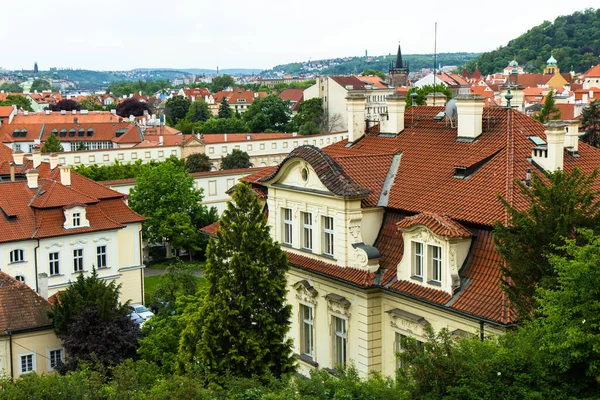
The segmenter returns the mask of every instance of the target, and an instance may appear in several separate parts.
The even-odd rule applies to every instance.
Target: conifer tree
[[[547,95],[545,99],[544,104],[541,109],[540,113],[533,116],[533,118],[542,123],[545,123],[551,120],[555,120],[560,119],[561,115],[559,109],[555,106],[555,102],[554,95],[552,89]]]
[[[220,118],[230,118],[234,115],[225,97],[223,97],[220,106],[219,105],[218,116]]]
[[[45,142],[41,149],[41,152],[44,153],[63,152],[64,150],[58,139],[54,133],[51,133]]]
[[[583,141],[595,147],[600,147],[600,100],[596,100],[587,107],[582,110],[582,114],[581,127],[584,134],[581,139]]]
[[[233,199],[219,221],[220,226],[215,239],[211,239],[207,248],[207,259],[204,274],[209,284],[208,292],[199,311],[188,319],[180,344],[180,358],[184,365],[191,366],[198,365],[205,370],[208,381],[222,383],[228,374],[238,377],[265,377],[271,374],[278,376],[295,372],[295,362],[292,352],[292,341],[285,336],[290,326],[291,306],[286,303],[286,274],[288,267],[286,255],[271,237],[270,230],[257,197],[246,184],[240,184],[232,195]]]

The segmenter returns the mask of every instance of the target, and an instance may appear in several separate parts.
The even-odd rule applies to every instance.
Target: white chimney
[[[346,97],[348,117],[348,141],[351,143],[356,141],[365,135],[365,116],[366,98],[363,94],[355,93],[351,93]]]
[[[50,169],[53,170],[58,166],[58,158],[57,154],[53,153],[49,155]]]
[[[227,133],[225,133],[224,136],[224,142],[227,142]]]
[[[39,273],[38,276],[38,290],[39,290],[38,294],[42,297],[47,300],[48,298],[48,275],[45,273]]]
[[[59,167],[60,171],[60,176],[61,184],[65,186],[71,186],[71,174],[70,167],[66,165],[62,165]]]
[[[39,148],[38,147],[34,147],[32,150],[32,155],[33,167],[36,168],[41,164],[41,153]]]
[[[37,170],[35,169],[31,169],[27,171],[26,176],[27,180],[27,184],[30,189],[37,189],[38,187],[38,177],[39,175]]]
[[[387,127],[386,132],[389,131],[390,133],[397,134],[403,130],[404,130],[404,116],[406,104],[406,97],[399,95],[389,95],[386,100],[387,105],[388,115]]]
[[[72,114],[75,115],[77,114],[77,111],[76,110],[72,110]]]
[[[429,106],[444,106],[446,103],[446,95],[440,92],[433,92],[435,93],[431,93],[426,96],[426,105]]]
[[[578,152],[579,132],[579,120],[568,120],[570,121],[565,121],[567,124],[565,139],[565,147],[570,149],[571,152]]]
[[[15,164],[18,165],[23,165],[24,153],[20,150],[13,152],[13,159]]]
[[[464,141],[474,141],[482,134],[482,122],[483,116],[484,100],[482,96],[477,94],[463,94],[456,97],[458,132],[457,139]]]
[[[547,146],[547,157],[542,167],[548,171],[554,171],[558,169],[563,169],[564,151],[566,128],[565,130],[566,124],[562,121],[549,121],[545,126],[546,130],[545,130]]]
[[[159,145],[163,145],[164,141],[164,138],[161,134],[159,137]]]

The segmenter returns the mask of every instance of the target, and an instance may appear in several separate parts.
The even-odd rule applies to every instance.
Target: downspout
[[[36,292],[39,293],[38,271],[38,262],[37,251],[40,245],[40,241],[41,240],[37,239],[37,245],[34,249],[34,260],[35,272]]]
[[[484,341],[484,321],[480,320],[480,340],[483,341]]]
[[[9,336],[9,345],[10,369],[10,373],[11,379],[14,379],[13,368],[13,357],[12,338],[12,332],[6,330],[5,329],[4,334]]]

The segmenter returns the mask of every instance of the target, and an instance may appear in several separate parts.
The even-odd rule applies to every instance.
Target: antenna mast
[[[433,74],[434,72],[433,88],[434,92],[433,93],[433,102],[434,106],[436,105],[436,101],[435,97],[436,93],[436,76],[437,56],[437,22],[435,22],[434,29],[434,65]]]

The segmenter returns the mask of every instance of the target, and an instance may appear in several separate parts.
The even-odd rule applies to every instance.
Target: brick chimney
[[[404,116],[406,104],[406,97],[399,95],[389,95],[386,100],[388,113],[388,121],[386,121],[385,128],[382,132],[387,132],[397,134],[403,130],[404,130]]]
[[[30,189],[37,189],[38,187],[38,177],[39,175],[37,169],[34,168],[27,171],[26,176],[27,180],[27,184]]]
[[[483,116],[484,100],[482,96],[477,94],[463,94],[456,97],[458,132],[457,139],[460,141],[474,141],[482,134],[482,122]]]
[[[71,174],[70,167],[67,165],[62,165],[58,168],[60,168],[60,176],[61,184],[65,186],[71,186]]]
[[[365,133],[365,116],[366,98],[363,94],[355,93],[349,93],[346,99],[347,103],[348,121],[348,141],[351,143],[360,139]]]

